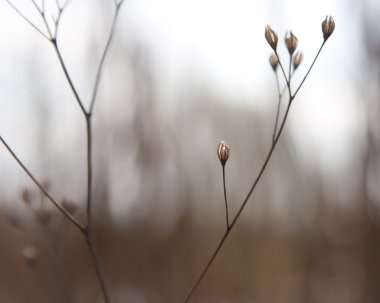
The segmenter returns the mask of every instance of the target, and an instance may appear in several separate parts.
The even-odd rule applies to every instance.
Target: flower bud
[[[226,144],[224,141],[221,141],[218,146],[217,150],[217,154],[220,161],[222,165],[223,166],[224,166],[228,159],[230,154],[230,149]]]
[[[326,41],[331,35],[334,31],[335,27],[335,23],[332,17],[330,16],[326,16],[326,18],[322,23],[322,29],[324,41]]]
[[[276,31],[274,31],[268,24],[265,28],[265,37],[267,41],[274,51],[276,51],[278,39],[278,35],[277,35]]]
[[[272,53],[269,58],[269,62],[274,72],[276,72],[278,65],[279,62],[277,56],[273,53]]]
[[[293,55],[294,52],[297,47],[298,43],[298,39],[297,38],[292,32],[293,31],[288,31],[286,35],[285,36],[285,43],[290,55]]]
[[[294,56],[293,59],[293,68],[295,71],[302,62],[303,58],[303,53],[301,51],[297,51]]]

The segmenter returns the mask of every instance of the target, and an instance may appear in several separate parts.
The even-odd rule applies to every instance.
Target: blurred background
[[[270,147],[277,104],[275,76],[268,62],[271,49],[264,38],[264,25],[269,24],[279,33],[279,53],[286,67],[288,56],[282,39],[289,28],[298,38],[304,60],[292,79],[293,88],[297,87],[322,43],[321,23],[330,13],[336,22],[336,28],[294,103],[284,133],[261,181],[226,243],[191,302],[319,303],[380,302],[380,189],[379,184],[380,146],[379,129],[380,37],[377,32],[380,7],[379,1],[223,0],[126,0],[121,9],[114,39],[107,58],[94,113],[94,223],[95,241],[113,302],[181,302],[226,230],[221,166],[216,154],[218,142],[223,138],[232,150],[226,168],[227,192],[231,217],[238,210],[261,166]],[[0,133],[27,166],[57,200],[70,205],[78,218],[83,220],[86,191],[85,123],[51,45],[2,0],[0,7]],[[0,146],[0,302],[102,302],[94,271],[82,236],[47,201],[4,148]],[[97,66],[111,25],[114,10],[112,0],[71,0],[62,15],[58,43],[74,83],[87,107],[90,99]],[[14,4],[38,27],[44,27],[30,0],[12,0]],[[54,16],[54,1],[46,1],[47,10]]]

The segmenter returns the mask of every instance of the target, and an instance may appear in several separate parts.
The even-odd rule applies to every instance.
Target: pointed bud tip
[[[223,167],[225,165],[229,157],[230,153],[230,149],[224,141],[222,139],[219,144],[217,150],[217,154],[220,161]]]
[[[325,20],[322,23],[322,30],[324,41],[325,41],[331,36],[334,31],[335,27],[335,23],[334,19],[330,16],[326,16]]]
[[[294,55],[293,54],[296,49],[298,45],[298,40],[296,36],[295,36],[291,30],[287,32],[285,36],[285,44],[287,48],[290,55]]]
[[[277,48],[278,39],[278,35],[277,35],[276,31],[271,28],[270,25],[267,25],[265,28],[265,37],[268,43],[272,48],[275,52]]]

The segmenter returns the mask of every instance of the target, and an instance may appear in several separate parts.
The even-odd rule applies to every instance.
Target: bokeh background
[[[265,174],[226,244],[194,296],[191,302],[319,303],[380,302],[380,244],[379,129],[380,37],[377,32],[380,6],[376,0],[350,1],[178,0],[125,0],[105,68],[94,113],[94,173],[95,241],[113,302],[181,302],[224,233],[225,223],[221,167],[215,150],[222,138],[231,148],[231,156],[226,166],[227,192],[231,215],[235,214],[256,176],[270,146],[277,103],[276,81],[268,60],[271,50],[264,38],[264,26],[269,23],[280,34],[279,52],[285,63],[288,56],[282,40],[286,30],[292,29],[299,40],[305,59],[293,79],[294,88],[300,82],[322,42],[321,23],[329,13],[335,18],[336,28],[295,101],[283,135]],[[86,183],[84,119],[66,81],[52,46],[2,1],[0,8],[0,134],[57,200],[76,203],[78,219],[83,218]],[[49,204],[3,147],[0,147],[0,302],[102,302],[89,255],[81,235]],[[84,100],[90,100],[96,69],[112,22],[113,0],[72,0],[65,10],[60,23],[59,45],[76,87]],[[14,4],[39,27],[43,25],[30,0],[13,0]],[[54,1],[45,1],[49,12],[54,15]]]

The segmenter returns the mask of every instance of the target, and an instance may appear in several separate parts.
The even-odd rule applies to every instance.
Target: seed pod
[[[301,51],[297,51],[293,57],[293,68],[295,71],[302,62],[303,58],[303,53]]]
[[[279,62],[277,56],[273,53],[272,53],[269,58],[269,62],[274,72],[276,72],[278,65]]]
[[[267,41],[274,51],[276,51],[278,39],[278,35],[277,35],[276,31],[274,31],[268,24],[265,28],[265,37]]]
[[[218,146],[217,150],[217,154],[220,161],[223,167],[225,165],[229,157],[230,153],[230,149],[226,144],[224,141],[221,141]]]
[[[286,35],[285,36],[285,44],[288,50],[290,55],[293,55],[294,52],[297,47],[298,43],[298,39],[297,38],[292,32],[293,31],[288,31]]]
[[[330,16],[326,16],[326,18],[322,23],[322,29],[324,41],[326,41],[331,35],[334,31],[335,27],[335,24],[334,19]]]

